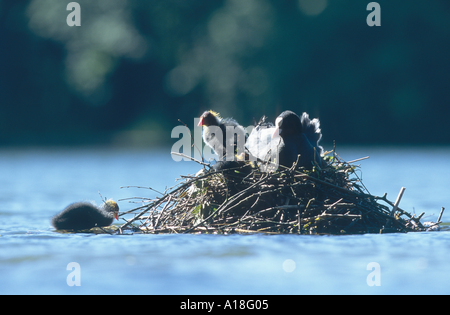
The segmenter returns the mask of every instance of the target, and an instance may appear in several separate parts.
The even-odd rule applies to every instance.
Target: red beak
[[[115,216],[116,220],[118,220],[118,211]]]
[[[200,117],[200,118],[199,122],[197,126],[203,126],[203,117]]]

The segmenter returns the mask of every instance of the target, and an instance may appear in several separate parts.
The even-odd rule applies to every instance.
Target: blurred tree
[[[450,143],[450,133],[445,123],[450,111],[447,105],[450,100],[450,46],[448,40],[450,33],[450,2],[445,0],[409,2],[406,7],[401,0],[381,1],[381,26],[367,27],[367,2],[315,0],[193,0],[141,1],[137,0],[77,1],[81,7],[81,26],[69,27],[66,22],[68,2],[50,0],[0,1],[0,144],[54,143],[67,144],[94,142],[129,141],[157,144],[171,144],[170,131],[180,119],[189,124],[205,109],[212,108],[227,116],[232,116],[247,126],[264,114],[273,120],[282,110],[307,111],[321,119],[325,142],[345,143]]]

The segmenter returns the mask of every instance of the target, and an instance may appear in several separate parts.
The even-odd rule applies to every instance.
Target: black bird
[[[52,218],[51,223],[57,230],[77,230],[88,229],[94,227],[110,226],[115,218],[118,219],[119,208],[116,202],[112,200],[106,200],[102,206],[98,207],[88,202],[78,202],[71,204],[60,213],[56,215]]]
[[[323,148],[318,144],[322,136],[320,128],[320,121],[316,118],[311,120],[308,114],[304,112],[300,118],[298,115],[291,111],[284,111],[275,119],[275,129],[272,137],[274,138],[279,135],[282,141],[279,142],[278,149],[279,164],[290,168],[294,162],[297,161],[298,155],[300,155],[298,165],[307,169],[311,169],[315,163],[321,167],[322,163],[321,155],[323,152]]]
[[[252,165],[245,161],[218,161],[217,163],[213,165],[212,170],[215,171],[220,171],[225,174],[233,174],[234,176],[238,176],[245,177],[246,175],[250,174],[253,168]]]
[[[244,151],[244,148],[247,137],[245,130],[237,121],[231,118],[226,118],[222,119],[219,114],[213,111],[205,111],[200,118],[198,126],[203,126],[203,139],[206,144],[214,150],[221,160],[226,160],[230,161],[235,160],[235,154],[241,155]]]

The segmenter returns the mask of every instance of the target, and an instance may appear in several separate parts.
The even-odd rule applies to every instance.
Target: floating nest
[[[183,176],[177,185],[169,189],[154,199],[135,197],[128,199],[140,205],[120,215],[135,214],[132,219],[123,219],[127,222],[119,228],[120,232],[130,230],[145,233],[215,233],[219,234],[238,233],[299,234],[350,234],[424,231],[438,227],[440,222],[424,224],[420,222],[422,214],[416,217],[398,207],[403,189],[395,203],[388,200],[386,195],[379,197],[369,194],[358,176],[359,167],[352,162],[345,162],[334,152],[329,152],[324,158],[323,168],[314,167],[311,171],[299,168],[295,164],[290,168],[281,168],[274,172],[264,172],[247,164],[231,169],[216,171],[208,164],[202,163],[203,169],[194,176]]]

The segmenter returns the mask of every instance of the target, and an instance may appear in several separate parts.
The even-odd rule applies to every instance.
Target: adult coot
[[[311,169],[315,163],[321,167],[322,163],[321,155],[323,152],[323,148],[318,143],[322,136],[320,128],[320,123],[318,119],[310,119],[308,114],[304,112],[300,118],[296,113],[288,110],[281,113],[275,120],[275,129],[272,137],[275,138],[279,135],[282,141],[279,142],[278,149],[279,164],[290,168],[300,154],[298,165],[307,169]]]
[[[206,144],[214,150],[221,160],[235,160],[235,154],[243,154],[245,144],[247,137],[245,130],[237,121],[231,118],[226,118],[222,119],[219,114],[213,111],[205,111],[200,118],[198,126],[203,126],[203,139]]]
[[[57,230],[76,230],[87,229],[98,226],[99,227],[111,225],[114,218],[118,219],[119,208],[116,202],[112,200],[106,200],[100,208],[88,202],[78,202],[71,204],[60,213],[56,215],[52,218],[51,223]]]

